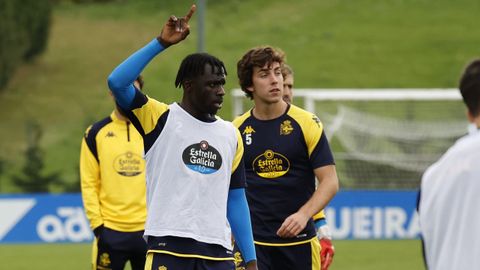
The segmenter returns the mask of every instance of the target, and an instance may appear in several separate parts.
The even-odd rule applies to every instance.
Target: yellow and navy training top
[[[310,241],[316,234],[313,219],[308,222],[306,228],[295,238],[280,238],[276,233],[286,218],[300,209],[312,196],[316,188],[314,169],[335,163],[321,121],[313,114],[293,105],[289,105],[285,114],[273,120],[259,120],[254,117],[251,110],[240,116],[233,121],[234,125],[238,127],[244,141],[244,155],[247,183],[247,197],[250,209],[255,243],[262,245],[285,245]],[[324,217],[321,211],[316,218]]]
[[[117,118],[113,112],[110,116],[94,124],[87,129],[81,145],[80,166],[82,199],[88,220],[92,229],[101,225],[119,231],[130,232],[143,230],[146,217],[146,201],[145,162],[143,158],[143,141],[141,136],[131,123]]]

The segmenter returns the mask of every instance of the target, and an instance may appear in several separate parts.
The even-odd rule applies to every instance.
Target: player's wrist
[[[325,224],[325,225],[320,226],[317,231],[317,238],[320,239],[325,239],[332,240],[332,235],[328,225]]]
[[[165,49],[172,45],[174,44],[168,42],[164,39],[163,39],[161,35],[160,35],[156,38],[162,48]]]
[[[253,260],[251,260],[246,263],[246,269],[258,269],[257,262],[257,260],[255,259]]]

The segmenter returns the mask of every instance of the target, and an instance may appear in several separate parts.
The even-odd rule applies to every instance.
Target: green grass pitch
[[[424,269],[423,260],[421,253],[421,244],[419,240],[336,240],[334,243],[336,251],[334,261],[329,270],[349,270],[353,269],[358,270],[408,270]],[[90,260],[91,244],[54,244],[20,245],[11,245],[0,245],[0,261],[13,270],[33,269],[38,270],[64,269],[75,270],[82,270],[90,268]],[[126,270],[131,269],[127,265]]]

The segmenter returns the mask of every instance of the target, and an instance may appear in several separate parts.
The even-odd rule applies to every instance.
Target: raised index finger
[[[187,15],[184,17],[186,22],[188,22],[193,15],[193,13],[194,13],[196,9],[196,5],[194,4],[193,4],[190,9]]]

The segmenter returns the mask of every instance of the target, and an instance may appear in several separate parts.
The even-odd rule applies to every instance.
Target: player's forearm
[[[247,263],[251,261],[256,260],[256,256],[253,238],[249,209],[245,194],[245,188],[239,188],[237,189],[233,189],[229,191],[228,201],[227,206],[227,216],[230,224],[237,244],[244,259]]]
[[[82,181],[82,191],[81,189],[83,203],[85,210],[86,215],[92,229],[96,228],[104,223],[103,219],[101,215],[100,206],[99,199],[98,201],[99,196],[95,189],[91,186],[86,186]]]
[[[145,46],[134,53],[114,69],[108,78],[108,85],[121,107],[125,109],[130,109],[130,105],[131,105],[135,95],[135,90],[133,83],[135,80],[150,61],[158,54],[164,50],[164,47],[160,44],[156,38]]]
[[[330,200],[334,197],[337,192],[339,188],[338,179],[336,175],[335,166],[329,165],[324,167],[316,169],[315,173],[319,181],[319,185],[309,201],[301,207],[299,211],[304,213],[309,216],[313,216],[326,207]]]
[[[101,214],[99,198],[99,190],[98,188],[100,180],[93,176],[95,174],[87,172],[84,169],[81,173],[81,191],[82,199],[86,215],[90,223],[92,229],[97,227],[103,223],[103,219]]]
[[[92,230],[104,224],[104,220],[102,216],[100,214],[99,208],[99,204],[93,205],[84,204],[85,210],[86,215],[88,220],[89,220],[90,226]]]
[[[92,229],[102,224],[103,223],[103,219],[101,215],[99,198],[100,176],[99,166],[98,162],[94,157],[87,146],[84,139],[82,142],[79,167],[80,171],[80,179],[81,191],[82,199],[86,214],[89,221],[91,225]]]
[[[313,215],[322,209],[327,205],[328,201],[328,199],[322,193],[317,190],[312,196],[298,211],[298,212],[303,214],[305,216],[309,217],[313,217]]]
[[[321,191],[317,189],[312,196],[298,211],[299,212],[306,216],[311,217],[316,213],[321,210],[325,208],[329,201],[332,199],[336,192],[333,192],[333,190],[327,191],[325,190]]]

